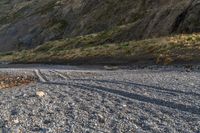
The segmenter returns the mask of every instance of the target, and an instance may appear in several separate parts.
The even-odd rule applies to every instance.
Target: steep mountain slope
[[[85,35],[102,31],[117,29],[117,34],[106,40],[106,43],[120,42],[167,35],[174,33],[191,33],[200,31],[200,5],[199,0],[168,0],[170,1],[162,0],[27,0],[2,0],[0,3],[0,51],[4,51],[17,50],[25,48],[33,48],[47,41],[54,40],[81,35]],[[122,27],[124,28],[119,28],[118,26]]]

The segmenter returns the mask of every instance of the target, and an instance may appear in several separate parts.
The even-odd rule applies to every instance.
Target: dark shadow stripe
[[[200,97],[200,94],[193,92],[186,92],[178,90],[174,90],[161,87],[154,86],[142,84],[130,82],[123,81],[111,80],[102,80],[86,79],[73,79],[73,81],[91,81],[105,83],[119,84],[133,86],[140,87],[144,87],[150,89],[151,89],[151,88],[155,90],[159,90],[159,91],[161,90],[169,92],[173,94],[174,92],[177,93],[183,94],[186,95],[191,95]]]
[[[145,96],[137,94],[127,92],[119,90],[116,90],[104,87],[91,85],[85,84],[77,84],[67,83],[49,82],[44,82],[44,84],[57,85],[72,86],[77,87],[81,89],[87,90],[100,92],[101,91],[106,92],[127,98],[140,101],[143,102],[154,104],[160,106],[168,107],[174,109],[176,109],[182,111],[188,112],[194,114],[200,115],[200,108],[188,105],[185,105],[172,102],[168,101],[165,101],[160,99],[152,98]]]

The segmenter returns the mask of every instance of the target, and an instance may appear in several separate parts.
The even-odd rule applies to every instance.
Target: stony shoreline
[[[51,68],[41,67],[30,68],[0,69],[0,73],[12,73],[13,75],[22,74],[32,75],[38,78],[38,82],[23,86],[0,90],[0,129],[6,133],[13,132],[40,132],[44,133],[77,132],[83,132],[87,133],[92,132],[116,133],[125,132],[130,133],[134,132],[139,133],[144,132],[156,132],[160,133],[164,132],[171,133],[181,132],[196,133],[200,131],[200,89],[199,79],[200,77],[198,69],[188,71],[184,68],[159,68],[155,69],[151,68],[137,69],[120,69],[114,70],[81,68],[75,67],[60,67],[55,66]]]

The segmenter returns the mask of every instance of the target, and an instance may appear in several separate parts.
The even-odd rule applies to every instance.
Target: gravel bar
[[[33,67],[11,68],[0,68],[0,74],[25,75],[34,76],[37,81],[24,86],[13,87],[8,89],[0,89],[0,132],[7,133],[34,133],[32,132],[41,133],[164,133],[200,133],[200,72],[198,68],[170,67],[132,68],[127,68],[112,70],[108,70],[101,68],[92,68],[51,66],[45,67]]]

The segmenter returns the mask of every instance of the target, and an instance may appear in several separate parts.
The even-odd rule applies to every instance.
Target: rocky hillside
[[[65,38],[94,33],[102,31],[117,31],[113,36],[104,41],[107,43],[120,42],[132,40],[136,40],[145,38],[161,36],[178,33],[185,33],[200,32],[200,4],[199,0],[0,0],[0,51],[6,51],[17,50],[25,48],[32,48],[42,44],[47,41],[55,40]]]

